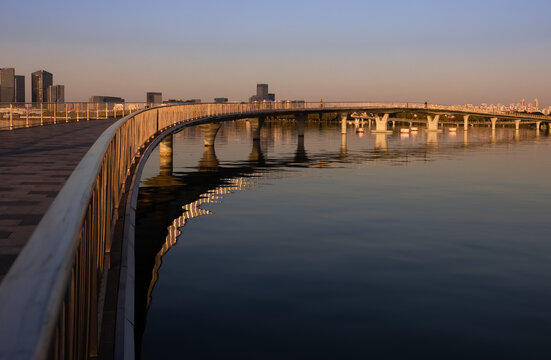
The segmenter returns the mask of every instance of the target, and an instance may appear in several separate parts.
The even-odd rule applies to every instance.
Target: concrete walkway
[[[10,131],[0,131],[0,283],[39,222],[74,169],[91,146],[103,131],[116,121],[113,119],[107,119],[29,128]]]

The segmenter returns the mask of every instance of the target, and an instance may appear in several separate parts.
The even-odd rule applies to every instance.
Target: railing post
[[[41,103],[40,106],[40,125],[43,126],[43,103]]]
[[[13,104],[10,104],[10,130],[13,130]]]
[[[105,117],[107,120],[108,116],[108,103],[105,103]]]
[[[54,103],[53,107],[54,111],[53,109],[54,115],[53,114],[54,119],[54,124],[57,124],[57,105],[58,104]]]
[[[79,122],[79,115],[80,107],[80,103],[79,103],[75,106],[77,106],[76,111],[76,121]]]
[[[90,120],[90,103],[86,103],[86,107],[87,119],[85,120]]]
[[[94,104],[96,105],[96,120],[100,119],[99,118],[99,103]]]
[[[26,110],[26,126],[28,129],[29,125],[29,104],[25,104]]]
[[[65,103],[65,116],[66,122],[67,124],[69,120],[68,119],[68,105],[69,104]]]

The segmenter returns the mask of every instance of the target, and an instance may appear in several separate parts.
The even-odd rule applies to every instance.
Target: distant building
[[[21,75],[15,75],[15,92],[14,90],[15,98],[15,102],[22,103],[26,102],[25,101],[25,76]]]
[[[14,102],[15,98],[15,68],[0,68],[0,102]]]
[[[170,99],[163,102],[165,104],[197,104],[201,103],[201,99],[191,99],[187,100],[179,99]]]
[[[251,96],[249,99],[250,102],[259,101],[275,101],[275,94],[273,93],[269,93],[268,90],[268,84],[257,84],[257,91],[256,95]]]
[[[53,85],[53,74],[50,73],[44,70],[34,71],[31,75],[32,102],[36,103],[40,103],[47,102],[47,90],[49,86]]]
[[[221,98],[214,98],[214,102],[217,103],[226,103],[228,102],[228,98],[224,98],[220,97]]]
[[[65,102],[64,85],[52,85],[48,87],[47,92],[47,102],[50,103],[63,103]]]
[[[160,92],[147,92],[146,95],[146,101],[148,104],[149,105],[162,104],[162,93]]]
[[[123,98],[110,96],[92,96],[88,99],[90,103],[124,103],[125,101]]]

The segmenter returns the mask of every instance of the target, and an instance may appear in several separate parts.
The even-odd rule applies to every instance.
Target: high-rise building
[[[14,90],[15,98],[15,102],[22,103],[26,102],[25,101],[25,76],[21,75],[15,75],[15,92]]]
[[[267,99],[268,95],[268,84],[257,84],[257,94],[256,94],[258,98],[263,100]]]
[[[64,85],[52,85],[48,87],[47,92],[47,102],[50,103],[63,103],[65,102],[64,95]]]
[[[249,99],[250,102],[259,101],[266,101],[264,100],[271,101],[275,101],[275,94],[271,93],[268,93],[268,84],[257,84],[257,91],[256,95],[251,96]]]
[[[162,93],[160,92],[147,92],[146,95],[146,101],[150,106],[158,104],[162,104]]]
[[[536,110],[537,109],[539,109],[539,102],[538,98],[535,98],[534,102]]]
[[[228,98],[222,97],[217,97],[219,98],[214,98],[214,102],[217,103],[226,103],[228,102]]]
[[[49,86],[53,85],[53,74],[50,73],[44,70],[40,70],[32,73],[31,76],[32,100],[33,103],[40,103],[48,101],[47,96],[47,90]]]
[[[14,102],[15,98],[15,68],[0,68],[0,102]]]

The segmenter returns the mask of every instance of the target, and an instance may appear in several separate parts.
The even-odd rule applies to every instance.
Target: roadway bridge
[[[309,114],[337,113],[342,124],[341,131],[345,137],[347,120],[350,115],[376,122],[375,131],[386,132],[391,114],[410,112],[423,117],[429,132],[437,131],[441,115],[462,116],[466,131],[472,115],[489,119],[492,126],[501,121],[513,122],[517,128],[525,124],[535,124],[537,130],[550,127],[551,117],[541,115],[473,112],[461,107],[403,103],[328,103],[267,102],[240,104],[203,104],[162,106],[139,110],[119,120],[102,133],[74,170],[37,226],[0,285],[0,358],[12,359],[59,358],[134,358],[134,265],[133,242],[135,228],[134,219],[138,186],[143,164],[154,148],[169,135],[187,126],[200,125],[206,147],[213,147],[220,122],[249,117],[254,140],[259,140],[261,128],[266,117],[292,115],[297,119],[299,138],[304,136],[304,124]],[[162,143],[161,156],[169,160],[172,156],[170,144]]]

